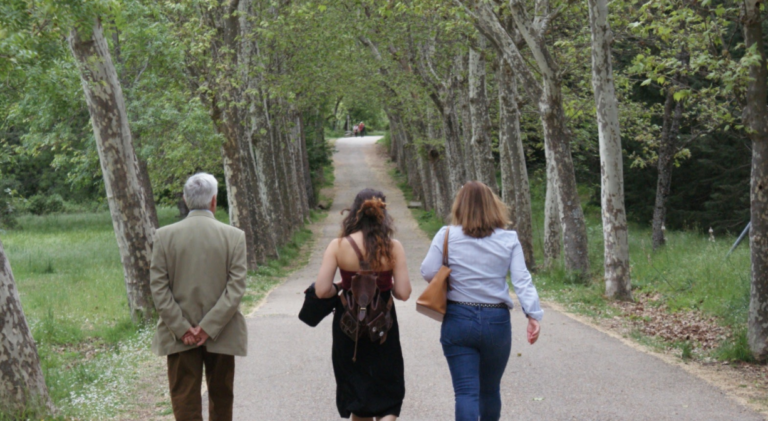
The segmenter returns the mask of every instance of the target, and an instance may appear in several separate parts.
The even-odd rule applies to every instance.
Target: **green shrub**
[[[28,211],[36,215],[43,215],[61,212],[64,211],[65,205],[63,198],[59,194],[43,195],[38,194],[31,197],[28,202]]]

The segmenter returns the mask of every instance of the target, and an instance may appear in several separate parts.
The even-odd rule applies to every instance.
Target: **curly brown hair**
[[[341,238],[348,236],[357,231],[362,231],[366,253],[365,261],[373,271],[378,271],[386,267],[393,268],[395,263],[392,250],[393,220],[386,209],[386,196],[380,191],[368,188],[359,192],[350,208],[342,210],[342,213],[349,212],[342,222]]]

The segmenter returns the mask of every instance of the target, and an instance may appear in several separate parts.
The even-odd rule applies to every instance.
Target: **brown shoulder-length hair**
[[[341,212],[349,212],[342,222],[341,238],[348,236],[357,231],[362,231],[366,253],[365,259],[372,271],[378,271],[386,267],[393,268],[395,263],[392,248],[393,220],[386,210],[386,197],[382,192],[372,189],[364,189],[358,193],[351,207]]]
[[[461,226],[465,235],[476,238],[483,238],[492,234],[496,228],[506,228],[509,223],[509,209],[488,186],[478,181],[472,181],[464,184],[457,194],[452,206],[451,215],[451,224]]]

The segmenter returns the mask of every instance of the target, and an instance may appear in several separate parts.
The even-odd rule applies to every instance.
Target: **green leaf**
[[[690,91],[688,90],[682,90],[675,92],[673,95],[674,100],[679,102],[680,101],[684,99],[690,95]]]

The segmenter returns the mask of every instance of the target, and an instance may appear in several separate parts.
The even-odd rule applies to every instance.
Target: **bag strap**
[[[449,226],[446,230],[444,239],[443,250],[443,266],[449,266],[448,263],[448,243],[450,228]]]
[[[345,237],[350,244],[354,250],[359,260],[360,268],[364,270],[368,270],[368,265],[366,261],[365,262],[364,257],[360,249],[357,244],[351,236],[347,236]]]

